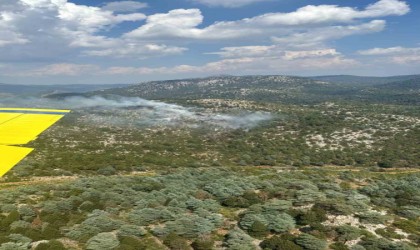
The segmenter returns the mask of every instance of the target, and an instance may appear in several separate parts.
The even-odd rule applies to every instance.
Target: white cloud
[[[298,33],[294,33],[290,35],[281,37],[273,37],[272,39],[275,43],[280,44],[284,46],[295,47],[316,47],[321,45],[325,42],[330,40],[339,39],[344,37],[353,35],[373,33],[382,31],[386,27],[386,22],[382,20],[374,20],[370,22],[358,25],[338,26],[329,26],[325,27],[308,29],[306,32]]]
[[[115,46],[111,48],[99,50],[92,50],[84,51],[85,55],[96,56],[106,56],[123,57],[146,58],[159,56],[172,55],[178,55],[183,53],[187,48],[155,44],[151,44],[121,43],[121,46]]]
[[[212,54],[219,55],[224,58],[236,58],[245,56],[248,57],[254,57],[267,56],[272,53],[273,53],[276,48],[275,46],[241,46],[239,47],[227,47],[221,48],[221,52],[217,52],[205,53],[208,54]]]
[[[61,63],[59,64],[53,64],[42,67],[37,69],[31,70],[21,73],[21,75],[28,76],[78,76],[86,74],[94,74],[94,73],[99,71],[100,67],[95,65],[89,64],[75,64]]]
[[[274,12],[232,21],[219,20],[209,25],[204,25],[204,14],[198,9],[176,9],[163,13],[152,14],[147,16],[137,11],[145,7],[145,3],[134,1],[115,1],[101,7],[76,4],[69,0],[0,0],[0,53],[2,62],[28,62],[38,66],[42,63],[47,66],[31,71],[27,69],[26,74],[58,76],[63,75],[104,74],[172,74],[241,72],[270,73],[287,73],[291,71],[336,68],[356,67],[359,63],[342,55],[333,48],[330,42],[347,36],[381,32],[386,26],[385,20],[373,20],[381,17],[407,14],[410,9],[406,1],[390,0],[380,0],[363,8],[346,7],[335,5],[309,5],[290,12]],[[177,66],[170,67],[168,62],[161,60],[162,67],[125,67],[99,68],[91,63],[99,57],[127,58],[123,65],[139,65],[137,60],[156,56],[179,55],[185,52],[192,43],[199,53],[207,43],[222,48],[218,51],[204,54],[220,55],[220,60],[196,66],[181,63]],[[210,0],[195,0],[229,8],[264,0],[234,0],[230,1]],[[400,62],[414,62],[419,55],[412,52],[388,55],[389,61]],[[118,29],[125,22],[132,22],[137,27],[124,34],[118,33],[131,25]],[[60,57],[71,63],[55,64]],[[241,44],[234,48],[231,44]],[[196,61],[205,61],[206,57],[201,59]],[[105,65],[100,60],[98,64]]]
[[[114,12],[134,12],[140,9],[142,9],[148,7],[148,4],[146,3],[134,1],[116,1],[114,2],[110,2],[106,4],[106,5],[101,8],[104,10],[106,10]]]
[[[195,28],[203,22],[203,17],[199,9],[175,9],[177,10],[172,10],[167,13],[155,14],[147,17],[146,24],[126,34],[125,36],[131,38],[170,38],[174,37],[183,38],[200,38],[204,32],[201,29]]]
[[[311,71],[337,69],[345,69],[358,67],[359,63],[355,60],[343,58],[342,56],[329,54],[324,56],[314,56],[308,51],[306,55],[302,52],[301,57],[288,60],[283,57],[247,57],[223,59],[198,66],[190,65],[180,65],[172,67],[158,67],[154,68],[148,67],[112,67],[103,71],[103,74],[110,75],[142,75],[157,74],[166,75],[189,74],[234,74],[248,72],[246,73],[264,74],[268,73],[273,74],[289,74],[301,71]]]
[[[363,10],[349,7],[342,7],[335,5],[310,5],[300,8],[294,12],[284,13],[270,13],[250,18],[234,21],[220,21],[206,27],[199,28],[203,21],[203,17],[200,9],[178,9],[163,13],[148,16],[145,24],[125,35],[126,37],[142,39],[172,39],[176,38],[189,39],[200,39],[213,40],[243,38],[254,38],[259,35],[264,37],[269,34],[278,35],[290,34],[293,29],[311,28],[339,23],[347,23],[352,22],[358,19],[371,18],[393,15],[404,15],[410,10],[408,5],[405,2],[396,0],[380,0],[377,3],[370,5]],[[384,25],[383,21],[378,20],[370,23],[377,28]]]
[[[295,51],[286,51],[285,54],[284,58],[288,60],[293,60],[303,58],[321,57],[328,56],[336,56],[341,54],[334,49],[324,49],[320,50],[315,50]]]
[[[408,4],[404,1],[396,0],[382,0],[368,6],[365,11],[361,13],[361,17],[378,17],[392,15],[403,15],[407,14],[410,10],[410,8]]]
[[[27,43],[30,41],[24,37],[24,35],[18,32],[13,25],[13,22],[19,17],[13,13],[5,11],[6,12],[0,12],[0,47],[8,45],[23,44]],[[0,7],[2,7],[1,4]]]
[[[395,56],[391,58],[392,61],[398,64],[404,64],[409,65],[414,64],[418,65],[420,62],[420,52],[419,54],[407,55]]]
[[[58,17],[63,21],[68,22],[67,26],[68,25],[73,25],[78,30],[84,30],[90,32],[94,32],[102,29],[107,26],[116,24],[127,21],[137,21],[145,19],[146,17],[144,14],[140,13],[120,14],[116,15],[111,11],[103,10],[98,7],[87,6],[74,4],[75,3],[65,2],[67,3],[57,5],[58,13]]]
[[[86,55],[95,56],[111,56],[122,57],[127,56],[139,58],[177,54],[181,54],[186,48],[150,42],[143,42],[133,41],[119,37],[111,37],[104,34],[114,26],[124,22],[130,22],[141,21],[147,17],[141,13],[117,14],[110,10],[92,6],[80,5],[63,0],[25,0],[15,1],[5,0],[0,3],[0,47],[15,45],[26,45],[19,48],[19,54],[23,61],[29,57],[31,60],[38,59],[46,60],[50,57]],[[0,51],[4,60],[10,59],[17,60],[16,53],[7,49]],[[141,7],[138,2],[119,2],[121,8],[136,3],[136,7]],[[119,6],[110,3],[109,8]],[[48,50],[43,49],[48,46]]]
[[[409,48],[398,46],[397,47],[383,48],[376,48],[365,50],[358,51],[359,54],[362,55],[399,55],[403,54],[420,53],[420,48]]]
[[[218,6],[220,6],[230,8],[242,7],[243,6],[255,3],[268,1],[270,0],[191,0],[194,2],[202,4],[213,7]]]
[[[250,46],[230,47],[226,47],[222,48],[220,52],[216,52],[208,53],[206,54],[214,54],[219,55],[223,58],[238,58],[249,57],[247,58],[262,57],[281,58],[285,60],[292,60],[304,58],[315,57],[334,56],[341,55],[334,49],[329,49],[307,50],[285,50],[284,47],[276,45],[272,45],[270,46]]]
[[[370,5],[364,10],[360,10],[349,7],[342,7],[335,5],[317,5],[319,6],[310,5],[300,8],[294,12],[286,13],[270,13],[250,19],[245,20],[249,22],[251,21],[267,25],[301,25],[325,23],[348,22],[363,18],[373,18],[394,15],[403,15],[408,13],[410,9],[408,5],[404,1],[394,0],[380,0],[374,4]]]
[[[379,57],[377,60],[383,63],[409,64],[415,64],[420,63],[420,47],[413,47],[409,48],[400,46],[384,48],[373,48],[371,49],[358,51],[358,54],[366,56],[370,56]]]
[[[204,74],[208,75],[217,74],[235,74],[242,72],[261,74],[293,74],[300,71],[310,71],[336,69],[345,69],[358,67],[359,63],[354,60],[345,58],[339,53],[333,49],[324,49],[326,50],[304,51],[286,51],[279,57],[264,55],[253,57],[246,56],[234,58],[227,58],[199,65],[190,65],[184,64],[168,67],[127,67],[117,66],[104,68],[97,65],[87,64],[72,64],[64,63],[48,65],[40,68],[26,71],[17,75],[42,77],[51,76],[80,76],[84,75],[121,76],[125,76],[130,75],[134,76],[145,75],[179,75]]]
[[[23,44],[29,43],[29,40],[25,38],[24,37],[22,34],[15,32],[12,30],[3,29],[0,25],[0,47],[8,45],[12,45]]]

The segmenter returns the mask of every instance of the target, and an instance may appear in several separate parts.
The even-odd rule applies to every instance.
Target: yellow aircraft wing
[[[0,108],[0,177],[7,173],[15,165],[29,154],[34,149],[17,146],[29,143],[31,141],[36,139],[38,135],[48,128],[60,119],[66,114],[70,112],[69,110],[39,109],[11,108]]]

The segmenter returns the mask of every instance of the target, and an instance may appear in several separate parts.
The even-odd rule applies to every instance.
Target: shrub
[[[192,246],[194,250],[212,250],[214,245],[214,241],[211,237],[210,235],[205,235],[207,236],[201,236],[196,239],[196,241],[195,239],[191,245]]]
[[[245,230],[249,230],[256,221],[258,221],[267,226],[268,224],[267,220],[265,218],[262,214],[250,213],[246,213],[241,219],[239,223],[240,227]]]
[[[69,231],[65,233],[65,236],[71,239],[83,242],[85,242],[90,238],[99,233],[100,233],[100,230],[96,227],[84,225],[75,225],[77,226],[73,226]]]
[[[332,244],[328,247],[331,249],[336,250],[349,250],[349,249],[344,243],[340,242],[336,242]]]
[[[324,222],[327,218],[325,210],[320,207],[314,206],[311,210],[305,213],[303,212],[296,217],[296,220],[299,225],[310,225],[318,223]]]
[[[126,225],[122,225],[118,230],[118,236],[134,236],[138,237],[143,236],[147,234],[147,231],[142,227],[137,226],[133,225],[129,225],[125,224]]]
[[[304,189],[302,190],[298,190],[296,193],[296,198],[294,204],[297,205],[304,205],[314,203],[320,201],[325,200],[325,194],[317,190],[308,189]]]
[[[270,214],[265,216],[268,222],[268,229],[277,233],[287,232],[295,227],[295,222],[293,218],[289,215],[285,213],[281,213],[276,215],[272,215]]]
[[[222,201],[222,205],[229,207],[233,207],[246,208],[250,206],[251,204],[249,201],[241,196],[231,196],[229,197],[228,197]]]
[[[420,222],[418,221],[407,220],[403,220],[399,219],[401,220],[397,220],[392,224],[395,226],[401,229],[406,232],[411,234],[415,234],[420,235]]]
[[[141,250],[145,249],[145,247],[143,243],[138,238],[130,236],[121,236],[123,237],[119,237],[120,244],[118,248],[115,249],[122,250]]]
[[[0,249],[1,250],[27,250],[29,246],[29,244],[21,243],[8,242],[6,243],[1,244]]]
[[[118,229],[122,224],[122,222],[110,218],[106,212],[99,210],[95,210],[90,214],[86,220],[82,222],[83,227],[84,226],[89,226],[98,228],[101,232],[107,232]]]
[[[17,221],[14,221],[10,226],[10,230],[14,232],[15,232],[19,231],[23,229],[27,229],[30,228],[31,224],[28,222],[21,220]]]
[[[113,233],[100,233],[88,240],[86,245],[86,249],[91,250],[99,250],[97,249],[106,250],[110,250],[115,248],[119,246],[119,242],[118,240]]]
[[[355,215],[358,217],[362,223],[369,224],[384,224],[388,219],[388,217],[380,214],[381,213],[375,212],[366,212],[368,213],[363,213]]]
[[[254,239],[241,230],[237,229],[233,229],[226,235],[224,244],[227,249],[232,250],[255,250],[257,249],[253,242]]]
[[[94,203],[90,201],[85,201],[79,206],[79,210],[89,212],[94,211],[92,210],[97,209],[100,207],[98,206]]]
[[[399,243],[394,243],[388,240],[383,238],[365,237],[363,237],[361,242],[358,243],[367,249],[373,249],[386,250],[390,249],[407,250],[413,250],[416,249],[406,244],[401,242]]]
[[[62,235],[59,229],[56,225],[48,223],[45,223],[45,226],[43,226],[42,231],[42,238],[45,239],[49,240],[50,239],[54,239],[62,237]]]
[[[325,240],[319,239],[311,235],[303,233],[296,238],[295,242],[299,245],[305,249],[310,250],[323,250],[327,249],[327,243]]]
[[[15,205],[11,204],[4,204],[6,205],[2,205],[0,210],[4,213],[9,213],[16,210],[18,208]]]
[[[174,233],[171,233],[165,237],[163,241],[163,243],[167,246],[172,250],[182,250],[189,249],[189,244],[187,240],[179,236]]]
[[[337,227],[336,231],[337,231],[339,235],[337,238],[337,240],[344,242],[357,239],[358,238],[361,236],[360,230],[357,228],[348,225],[345,225]]]
[[[161,221],[159,220],[165,221],[165,218],[171,217],[172,216],[168,210],[164,209],[144,208],[143,209],[135,210],[128,215],[128,220],[134,224],[141,226],[144,226],[155,223]]]
[[[399,207],[397,210],[397,214],[399,214],[401,216],[411,219],[415,219],[419,217],[420,217],[420,208],[419,208],[415,206],[402,206],[404,207]]]
[[[285,213],[272,213],[274,214],[268,213],[259,214],[251,213],[246,213],[242,218],[239,223],[242,229],[244,229],[251,233],[251,229],[252,225],[257,226],[261,229],[262,226],[265,226],[269,230],[278,233],[287,232],[295,227],[295,223],[293,218],[289,215]],[[254,225],[257,221],[259,224]]]
[[[17,210],[13,210],[5,217],[7,218],[2,219],[1,224],[2,227],[7,227],[14,222],[19,220],[20,219],[20,215]]]
[[[208,234],[212,232],[215,228],[215,225],[206,219],[193,214],[193,215],[182,217],[174,221],[167,222],[165,226],[166,231],[175,233],[176,234],[188,238],[195,238],[198,236]]]
[[[254,221],[254,222],[248,230],[248,233],[252,236],[258,238],[259,238],[263,237],[267,235],[269,231],[266,225],[263,223],[257,220],[258,221]]]
[[[397,233],[396,233],[394,229],[387,227],[389,228],[380,228],[375,230],[375,232],[379,235],[380,235],[385,238],[390,239],[402,239],[405,237],[401,235]]]
[[[39,244],[38,245],[35,249],[36,250],[63,250],[68,249],[59,241],[55,240],[51,240],[47,242],[43,242]]]
[[[111,175],[115,175],[117,172],[114,167],[110,166],[106,166],[108,167],[101,168],[97,170],[97,173],[100,175],[110,176]]]
[[[18,207],[18,211],[22,219],[22,220],[30,222],[34,219],[37,215],[34,209],[29,206],[25,205]]]
[[[286,234],[287,235],[276,236],[266,239],[260,243],[260,247],[265,250],[267,249],[280,250],[302,250],[302,247],[301,247],[293,242],[294,238],[294,236]]]

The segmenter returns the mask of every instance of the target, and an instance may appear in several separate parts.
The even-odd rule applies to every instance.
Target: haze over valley
[[[419,19],[420,3],[413,0],[362,0],[358,1],[314,0],[310,2],[278,0],[184,0],[174,1],[0,0],[0,177],[0,209],[0,250],[82,250],[411,250],[420,249],[420,52]],[[16,145],[19,138],[27,138],[29,143]],[[45,131],[34,139],[35,130]]]

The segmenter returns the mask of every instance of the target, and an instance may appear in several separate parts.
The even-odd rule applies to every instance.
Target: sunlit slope
[[[26,144],[35,139],[40,134],[64,116],[69,110],[32,109],[7,108],[0,108],[0,177],[9,171],[16,164],[30,153],[33,149],[29,148],[10,146],[11,145],[19,145]]]

